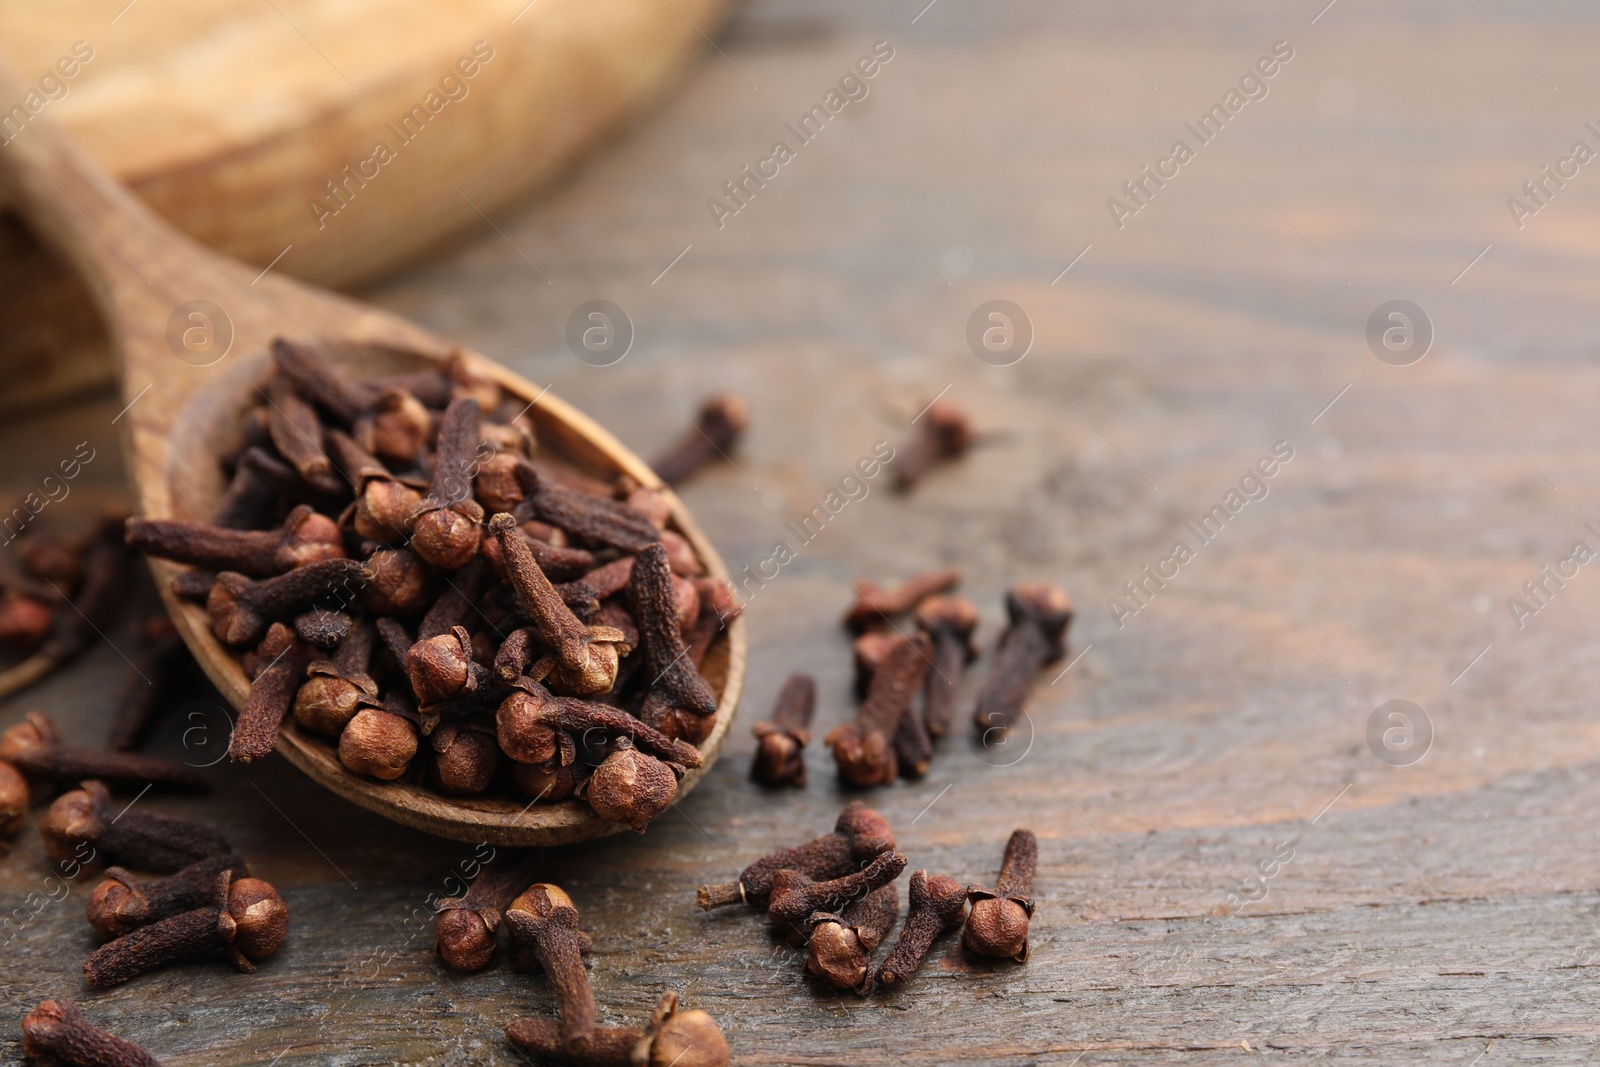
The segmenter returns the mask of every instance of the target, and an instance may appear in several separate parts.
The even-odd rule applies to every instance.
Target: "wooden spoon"
[[[40,239],[68,258],[85,278],[115,340],[125,409],[120,418],[139,513],[152,517],[206,518],[225,489],[219,457],[270,371],[269,341],[279,335],[328,343],[334,362],[364,376],[399,373],[439,363],[459,348],[396,316],[219,256],[184,237],[146,209],[39,115],[0,149],[0,186]],[[599,818],[580,800],[526,807],[508,799],[446,797],[413,785],[374,782],[345,771],[331,742],[301,731],[290,719],[281,733],[277,750],[320,785],[387,818],[443,837],[507,845],[555,845],[601,836],[623,828]],[[593,420],[523,378],[480,356],[466,352],[471,368],[530,404],[542,449],[601,479],[627,474],[649,488],[663,487],[652,470]],[[150,563],[168,611],[197,661],[236,709],[243,706],[250,687],[234,653],[214,638],[205,609],[172,596],[169,581],[181,568],[161,560]],[[735,712],[746,665],[746,634],[738,618],[713,643],[702,672],[719,696],[716,727],[701,748],[704,762],[683,779],[678,795],[687,794],[714,762]],[[724,564],[675,495],[666,490],[674,527],[687,538],[713,577],[728,578]],[[24,90],[0,67],[0,100],[21,100]]]

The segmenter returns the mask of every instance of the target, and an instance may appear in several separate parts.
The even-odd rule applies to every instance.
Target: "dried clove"
[[[1031,892],[1037,861],[1037,841],[1032,831],[1018,828],[1011,836],[1006,846],[997,882],[993,888],[969,886],[966,894],[972,907],[963,932],[962,943],[970,951],[980,955],[1026,961],[1028,954],[1028,927],[1034,908]]]
[[[80,863],[82,872],[98,871],[108,862],[158,872],[174,872],[210,856],[233,853],[233,848],[219,832],[200,824],[112,804],[109,791],[102,782],[84,781],[81,788],[56,798],[38,825],[46,852],[56,863]]]
[[[821,911],[813,913],[808,920],[808,955],[804,965],[805,972],[822,978],[835,988],[850,989],[864,995],[870,986],[870,954],[888,933],[897,918],[899,899],[897,885],[889,882],[860,897],[849,901],[839,913]]]
[[[898,491],[905,492],[913,488],[936,463],[958,458],[971,447],[975,436],[967,414],[948,401],[936,400],[920,415],[917,434],[899,450],[894,482]]]
[[[273,623],[257,651],[257,657],[266,664],[254,678],[249,695],[231,731],[228,754],[233,761],[247,763],[266,757],[274,748],[283,720],[291,709],[312,658],[312,651],[295,633],[282,623]]]
[[[957,569],[952,568],[912,576],[894,587],[886,589],[867,579],[858,579],[853,583],[858,599],[844,617],[843,622],[848,629],[858,633],[887,625],[893,617],[914,610],[925,598],[945,592],[959,583],[962,573]]]
[[[534,1018],[515,1018],[506,1025],[507,1039],[526,1052],[576,1067],[729,1067],[730,1052],[719,1027],[708,1013],[697,1010],[678,1012],[678,994],[669,992],[659,1001],[648,1028],[596,1026],[589,1046],[579,1053],[568,1050],[558,1022]]]
[[[216,636],[225,643],[233,645],[251,644],[259,640],[272,622],[287,618],[318,600],[340,598],[345,604],[354,599],[353,591],[376,577],[371,566],[357,560],[338,558],[305,565],[273,578],[257,581],[237,572],[220,572],[208,596],[207,607]]]
[[[593,543],[614,547],[626,552],[637,552],[661,538],[661,532],[646,517],[623,503],[556,484],[540,476],[531,463],[522,462],[515,471],[525,497],[514,513],[519,519],[536,518],[567,530]]]
[[[363,604],[373,615],[413,617],[426,610],[430,589],[430,578],[426,565],[416,553],[406,548],[382,548],[373,552],[367,559],[367,583],[363,591]]]
[[[27,778],[36,792],[43,796],[52,795],[58,786],[87,778],[97,778],[117,786],[139,787],[149,785],[198,790],[208,789],[208,783],[194,768],[173,761],[127,752],[107,752],[63,743],[52,719],[40,712],[31,710],[22,722],[9,727],[0,736],[0,760],[7,761]]]
[[[780,928],[803,937],[807,935],[806,920],[814,912],[831,910],[863,896],[895,880],[907,865],[907,858],[901,853],[891,850],[880,854],[865,867],[843,876],[823,881],[816,880],[800,871],[790,869],[779,871],[775,878],[767,909],[768,918]]]
[[[294,489],[301,479],[293,467],[283,463],[259,446],[250,446],[238,457],[229,486],[209,519],[214,526],[235,529],[243,529],[253,527],[286,492]]]
[[[46,1062],[63,1062],[89,1067],[160,1067],[159,1061],[138,1045],[101,1030],[90,1024],[71,999],[42,1001],[22,1019],[23,1040],[22,1049],[24,1056]]]
[[[500,542],[508,580],[515,590],[521,611],[531,620],[542,641],[554,651],[542,673],[537,666],[531,675],[536,681],[552,672],[562,685],[579,694],[606,692],[615,681],[618,661],[617,644],[625,635],[610,627],[586,627],[563,602],[537,563],[511,516],[503,513],[494,516],[488,527]]]
[[[884,663],[874,674],[856,721],[835,727],[823,740],[833,751],[840,778],[848,784],[860,788],[893,783],[898,771],[898,761],[894,741],[901,722],[923,684],[929,666],[927,638],[920,634],[904,639],[890,651]]]
[[[556,697],[537,684],[527,683],[524,687],[511,693],[500,705],[497,712],[497,728],[501,748],[511,757],[526,763],[544,762],[555,754],[556,736],[559,731],[582,733],[589,731],[627,738],[640,749],[686,767],[698,767],[701,761],[700,753],[693,746],[661,734],[625,712],[613,707],[570,697]]]
[[[639,627],[641,646],[645,654],[651,693],[649,698],[685,714],[707,718],[715,716],[717,703],[715,694],[687,658],[687,653],[675,607],[672,578],[664,547],[658,541],[646,547],[636,556],[629,582],[629,591],[633,617]],[[642,714],[647,722],[655,716]]]
[[[899,777],[908,779],[924,777],[929,771],[933,754],[933,741],[925,720],[925,704],[911,699],[901,716],[893,738],[893,745]],[[925,674],[932,675],[931,669]]]
[[[884,629],[868,631],[857,636],[852,643],[852,651],[854,670],[854,692],[858,698],[864,698],[870,687],[871,679],[890,652],[904,638],[898,631]]]
[[[697,893],[697,906],[707,910],[743,902],[759,911],[767,909],[778,871],[793,870],[819,880],[830,880],[857,870],[859,865],[895,848],[894,832],[883,816],[860,801],[852,801],[841,812],[831,833],[800,845],[777,851],[761,858],[745,868],[735,882],[699,886]]]
[[[928,876],[924,869],[912,873],[909,889],[909,912],[897,943],[877,971],[876,981],[879,986],[890,986],[906,980],[914,973],[939,935],[961,928],[966,910],[967,888],[955,879],[944,875]]]
[[[327,436],[344,474],[353,484],[356,497],[350,516],[351,525],[361,537],[382,544],[392,544],[405,540],[409,533],[408,516],[423,497],[418,490],[394,477],[382,462],[341,431],[331,430]]]
[[[277,950],[288,930],[288,908],[277,891],[269,883],[252,877],[236,877],[228,870],[217,877],[213,903],[146,925],[95,950],[84,963],[84,973],[92,988],[108,988],[170,963],[201,957],[223,948],[237,969],[248,974],[256,969],[254,964]]]
[[[397,780],[406,772],[418,746],[418,726],[410,719],[386,708],[365,707],[356,713],[340,734],[338,752],[341,763],[349,770],[385,781]]]
[[[696,427],[656,461],[654,469],[663,482],[672,486],[679,485],[699,469],[717,458],[726,458],[748,425],[750,415],[747,400],[736,394],[719,394],[711,397],[702,405]]]
[[[209,570],[237,572],[253,578],[271,577],[305,564],[345,557],[342,539],[336,523],[304,504],[295,507],[278,530],[237,530],[189,520],[128,518],[124,534],[128,546],[145,554]]]
[[[436,445],[434,473],[428,494],[413,507],[408,517],[412,536],[412,548],[427,562],[443,569],[454,570],[468,563],[478,553],[484,509],[472,496],[473,464],[479,444],[479,405],[468,396],[452,400],[439,425]]]
[[[489,787],[499,766],[500,752],[493,726],[476,723],[445,722],[434,729],[429,736],[433,759],[429,767],[429,782],[446,795],[472,795],[482,793]]]
[[[960,597],[933,596],[922,602],[916,610],[916,624],[931,642],[931,669],[926,679],[923,716],[927,732],[934,739],[944,737],[955,718],[957,683],[965,667],[977,656],[971,638],[977,623],[977,611],[971,601]]]
[[[94,889],[87,906],[87,918],[91,927],[104,939],[118,938],[142,926],[207,905],[216,898],[218,876],[230,870],[238,877],[249,876],[248,866],[244,860],[233,854],[219,854],[196,862],[162,879],[136,880],[125,868],[112,866],[105,871],[105,880]]]
[[[810,739],[809,726],[815,708],[815,682],[809,674],[793,674],[787,679],[776,700],[771,721],[756,724],[752,731],[759,741],[749,776],[752,780],[767,785],[791,784],[804,787],[806,780],[804,750]]]
[[[1043,583],[1026,583],[1009,590],[1006,601],[1010,624],[1000,640],[991,669],[978,698],[974,721],[979,731],[1007,730],[1013,717],[1019,714],[1039,671],[1065,654],[1065,635],[1073,615],[1072,602],[1062,589]]]
[[[666,762],[636,748],[632,739],[625,735],[616,738],[607,757],[578,788],[578,795],[585,798],[598,817],[626,825],[641,835],[653,819],[668,808],[677,794],[678,783],[684,771],[683,764]]]
[[[541,857],[530,853],[499,853],[485,865],[464,895],[440,900],[436,905],[436,952],[450,970],[465,973],[480,970],[492,962],[496,949],[496,935],[504,910],[530,882]]]
[[[596,1023],[593,992],[580,955],[589,948],[590,940],[578,927],[578,913],[569,896],[557,886],[540,883],[532,886],[514,900],[505,912],[504,917],[519,950],[537,962],[549,980],[557,998],[561,1019],[559,1034],[561,1043],[568,1052],[582,1051],[591,1044]]]
[[[323,425],[315,409],[296,392],[288,380],[280,377],[273,379],[264,395],[270,409],[268,413],[268,431],[274,448],[309,482],[326,481],[333,473],[332,462],[322,449]]]
[[[340,643],[332,658],[313,661],[305,670],[306,679],[300,686],[294,699],[293,712],[296,722],[306,728],[331,737],[337,737],[362,707],[379,707],[378,687],[368,673],[375,635],[373,627],[364,623],[354,627]]]

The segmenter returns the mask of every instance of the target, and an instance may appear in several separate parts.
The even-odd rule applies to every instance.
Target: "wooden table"
[[[1501,2],[1410,4],[1402,17],[1369,3],[1167,5],[959,3],[778,5],[749,6],[681,95],[554,195],[367,296],[510,363],[602,419],[647,455],[680,433],[699,396],[726,387],[749,395],[756,422],[736,464],[707,471],[684,495],[734,569],[757,562],[877,440],[902,441],[919,409],[940,392],[974,412],[984,445],[904,499],[875,483],[751,600],[752,663],[741,727],[706,783],[644,836],[552,852],[548,876],[570,890],[595,941],[592,975],[604,1022],[636,1022],[668,988],[718,1017],[741,1064],[950,1062],[1088,1064],[1324,1059],[1355,1063],[1593,1062],[1600,904],[1591,876],[1600,746],[1591,703],[1600,579],[1584,566],[1518,626],[1506,602],[1596,534],[1594,307],[1600,169],[1585,165],[1517,228],[1505,201],[1591,133],[1600,23],[1576,4],[1550,3],[1538,21]],[[1058,581],[1078,599],[1070,672],[1038,689],[1027,730],[1006,748],[948,738],[926,781],[873,792],[915,867],[987,881],[1011,828],[1031,825],[1042,839],[1032,961],[978,972],[935,960],[902,991],[864,1001],[815,989],[751,913],[699,914],[691,897],[772,847],[823,832],[845,799],[818,744],[805,792],[762,793],[745,781],[754,723],[793,669],[818,675],[820,733],[850,715],[848,640],[836,623],[857,574],[886,579],[947,563],[964,567],[987,654],[1001,626],[1001,591],[1022,578]],[[546,984],[510,971],[450,976],[433,960],[426,902],[475,849],[399,829],[324,795],[279,760],[241,770],[219,765],[210,801],[144,798],[149,809],[198,815],[224,828],[284,892],[294,916],[287,946],[253,977],[214,964],[177,968],[83,997],[84,886],[0,946],[0,982],[13,1019],[43,996],[82,996],[92,1017],[176,1063],[515,1063],[505,1019],[554,1010]],[[706,203],[882,39],[895,49],[870,86],[718,230]],[[84,438],[100,450],[86,478],[117,483],[110,400],[0,429],[4,484],[19,495]],[[1105,202],[1157,161],[1280,40],[1295,56],[1118,229]],[[2,725],[37,705],[93,737],[123,675],[126,625],[82,662],[0,713]],[[638,336],[625,361],[597,370],[565,350],[566,316],[593,297],[626,307]],[[1014,366],[985,366],[964,339],[972,309],[993,298],[1022,306],[1036,337]],[[1368,316],[1394,298],[1423,307],[1437,337],[1421,362],[1395,367],[1368,349]],[[1434,733],[1429,752],[1409,767],[1380,762],[1366,736],[1375,708],[1397,698],[1420,704]],[[1187,530],[1281,440],[1294,457],[1204,546]],[[150,750],[196,759],[220,724],[201,703],[171,708]],[[1107,602],[1182,539],[1196,552],[1121,628]],[[0,869],[0,904],[18,907],[47,870],[32,827]],[[0,1056],[18,1056],[14,1020],[0,1036]]]

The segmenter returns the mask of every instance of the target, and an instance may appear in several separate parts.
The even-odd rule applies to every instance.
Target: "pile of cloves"
[[[776,934],[792,947],[807,949],[803,970],[835,987],[866,995],[876,986],[895,986],[912,976],[939,936],[961,929],[963,948],[976,955],[1026,961],[1027,930],[1034,908],[1030,892],[1038,858],[1034,833],[1018,829],[1009,840],[995,886],[965,885],[952,877],[916,870],[910,878],[910,908],[897,942],[874,972],[871,956],[893,928],[900,911],[896,880],[909,864],[906,856],[896,850],[893,830],[882,815],[855,800],[842,811],[831,834],[767,855],[745,868],[734,882],[700,886],[696,903],[705,911],[738,903],[766,914]]]
[[[224,836],[206,825],[158,814],[111,799],[112,784],[92,778],[54,799],[38,825],[46,853],[66,878],[81,878],[103,871],[104,879],[92,892],[86,909],[89,925],[106,942],[88,957],[83,968],[90,986],[100,988],[118,984],[169,963],[224,952],[240,971],[253,971],[255,962],[275,952],[287,932],[288,907],[269,883],[251,876],[247,864]],[[124,753],[93,753],[37,738],[48,721],[36,715],[0,737],[0,746],[25,758],[24,767],[75,766],[98,759],[111,771],[126,770],[129,760],[152,772],[139,793],[155,783],[188,785],[162,773],[161,760]],[[141,880],[133,870],[166,876]],[[113,781],[132,786],[139,777],[124,777]]]
[[[917,575],[889,589],[863,579],[855,583],[857,598],[842,620],[854,635],[855,686],[862,700],[855,721],[836,726],[823,738],[833,755],[841,781],[856,789],[891,784],[898,778],[921,778],[930,770],[936,742],[950,732],[956,716],[959,681],[977,654],[972,641],[978,613],[971,601],[948,593],[960,580],[960,571],[950,569]],[[1061,589],[1044,583],[1024,583],[1007,592],[1009,623],[996,648],[989,674],[977,697],[974,725],[982,742],[999,741],[1020,713],[1042,667],[1064,656],[1066,631],[1072,618],[1071,601]],[[804,751],[815,696],[805,676],[796,676],[784,687],[771,720],[754,727],[759,742],[751,778],[768,785],[805,783]],[[914,632],[907,632],[904,620],[914,621]]]
[[[627,479],[601,484],[540,453],[527,407],[457,358],[440,370],[366,380],[344,377],[319,348],[279,339],[272,346],[274,373],[260,388],[264,403],[246,413],[238,446],[226,461],[229,485],[210,521],[129,519],[125,540],[145,554],[191,566],[172,581],[177,596],[204,602],[217,638],[237,650],[253,689],[230,738],[229,756],[244,763],[269,754],[285,721],[334,743],[344,768],[372,779],[423,784],[446,795],[477,795],[501,790],[548,803],[579,797],[601,817],[640,830],[669,805],[716,723],[717,694],[698,672],[717,634],[740,609],[727,583],[710,578],[687,540],[671,527],[667,496]],[[719,406],[725,443],[744,425],[741,406]],[[706,457],[682,455],[680,476]]]

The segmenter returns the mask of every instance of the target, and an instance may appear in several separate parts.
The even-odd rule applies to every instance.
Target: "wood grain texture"
[[[845,798],[818,743],[807,789],[762,793],[744,779],[754,740],[738,729],[700,789],[642,839],[614,838],[552,852],[548,875],[570,890],[597,945],[591,971],[604,1023],[637,1022],[667,988],[717,1015],[740,1064],[974,1063],[991,1064],[1586,1064],[1596,1059],[1596,925],[1592,817],[1600,792],[1593,625],[1600,587],[1587,566],[1519,631],[1505,604],[1597,521],[1592,294],[1600,216],[1588,168],[1518,231],[1504,201],[1584,132],[1568,101],[1600,97],[1600,22],[1574,4],[1543,5],[1539,20],[1498,5],[1406,4],[1402,13],[1342,0],[1311,26],[1321,5],[1090,3],[1069,7],[939,2],[911,26],[921,4],[754,4],[719,43],[740,72],[715,58],[664,114],[551,201],[504,220],[509,241],[559,264],[547,287],[497,234],[371,294],[383,305],[505,362],[591,412],[646,457],[677,436],[705,391],[735,387],[751,397],[754,427],[733,460],[686,485],[681,495],[735,572],[757,563],[878,439],[901,441],[918,409],[942,389],[975,412],[985,443],[903,500],[875,482],[750,601],[749,723],[796,668],[818,676],[817,734],[851,717],[849,643],[838,623],[851,581],[958,563],[982,612],[980,675],[1002,622],[1001,591],[1027,577],[1060,581],[1078,601],[1070,674],[1034,697],[1028,754],[947,738],[926,781],[871,793],[915,866],[977,881],[992,877],[1008,832],[1026,823],[1041,839],[1032,961],[984,973],[931,964],[893,996],[863,1002],[817,990],[753,915],[698,913],[693,888],[827,826]],[[554,1010],[548,986],[499,965],[475,977],[444,975],[414,917],[473,849],[434,841],[337,805],[278,762],[222,775],[212,803],[159,800],[158,809],[214,818],[285,892],[296,921],[283,952],[249,978],[219,965],[170,971],[84,1002],[86,1012],[176,1063],[525,1063],[499,1036],[510,1015]],[[1259,101],[1119,232],[1104,203],[1280,38],[1298,54]],[[881,38],[897,56],[834,124],[719,231],[704,203]],[[1105,605],[1278,439],[1294,443],[1295,460],[1123,630]],[[76,968],[89,947],[80,886],[0,949],[9,1002],[80,992]],[[578,364],[562,338],[571,309],[598,296],[626,306],[640,332],[634,353],[606,370]],[[44,459],[107,426],[121,404],[108,402],[63,420],[4,430],[5,485],[35,483]],[[1026,360],[1001,370],[974,361],[963,334],[973,307],[997,296],[1024,306],[1038,334]],[[1410,369],[1379,364],[1363,336],[1372,309],[1397,296],[1421,303],[1438,330],[1433,352]],[[1364,740],[1371,711],[1397,696],[1422,704],[1436,729],[1432,751],[1409,769],[1380,764]],[[122,661],[108,645],[32,701],[88,730],[120,683]],[[0,868],[0,899],[17,908],[45,871],[34,834]],[[195,708],[172,708],[151,750],[202,761]],[[1288,842],[1263,898],[1223,918],[1230,893],[1241,898]]]

